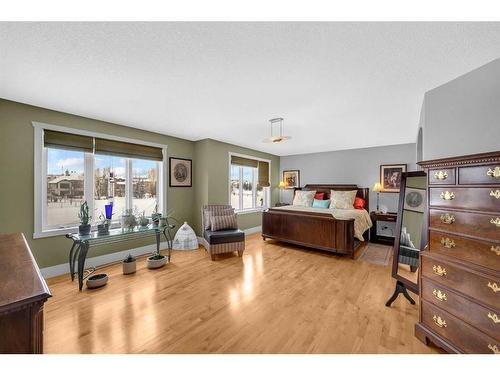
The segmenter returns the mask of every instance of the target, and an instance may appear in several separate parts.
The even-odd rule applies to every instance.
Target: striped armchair
[[[229,205],[206,205],[202,207],[202,226],[203,236],[205,244],[205,248],[210,255],[212,260],[215,260],[215,254],[229,253],[237,251],[239,256],[242,257],[245,247],[245,237],[244,232],[239,229],[232,229],[216,231],[210,231],[210,216],[216,216],[219,214],[227,213],[234,209]]]

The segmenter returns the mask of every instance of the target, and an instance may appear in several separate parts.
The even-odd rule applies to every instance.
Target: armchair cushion
[[[211,245],[226,243],[241,242],[245,240],[244,232],[238,229],[234,229],[230,230],[212,231],[206,230],[204,233],[204,237],[207,242]]]
[[[211,206],[206,206],[203,210],[203,217],[204,229],[206,230],[210,230],[211,228],[210,216],[219,216],[230,215],[234,214],[234,210],[231,206],[225,205],[213,205]]]
[[[233,229],[238,229],[237,221],[235,213],[230,215],[216,216],[210,216],[210,220],[211,226],[210,230],[213,231],[217,231]]]

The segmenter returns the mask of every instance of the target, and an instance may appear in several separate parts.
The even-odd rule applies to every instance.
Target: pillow
[[[366,201],[362,198],[358,197],[355,197],[354,205],[353,205],[355,209],[364,209],[366,205]]]
[[[349,191],[345,191],[331,190],[330,202],[330,208],[341,209],[352,209],[354,204],[355,198],[358,190]]]
[[[292,205],[295,206],[302,206],[311,207],[313,202],[316,191],[306,191],[296,190]]]
[[[322,200],[314,199],[312,207],[315,208],[329,208],[330,202],[330,200]]]
[[[326,194],[323,192],[317,192],[314,197],[315,200],[321,200],[325,199],[324,195]]]
[[[230,215],[234,214],[234,209],[232,208],[225,208],[211,207],[211,209],[204,209],[204,229],[206,230],[210,230],[211,226],[210,217],[213,216],[221,216]]]
[[[212,231],[218,231],[228,229],[238,229],[236,216],[234,213],[230,215],[216,216],[210,216],[211,230]]]

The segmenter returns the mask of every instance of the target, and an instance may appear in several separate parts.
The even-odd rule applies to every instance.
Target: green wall
[[[228,181],[229,177],[229,152],[237,153],[256,157],[271,160],[271,205],[279,200],[279,190],[277,187],[279,183],[279,166],[280,158],[277,156],[257,151],[210,139],[206,139],[195,143],[195,153],[198,166],[194,175],[205,183],[200,184],[196,184],[195,193],[195,201],[198,208],[197,217],[194,223],[194,228],[197,233],[201,233],[201,206],[205,204],[227,204],[228,201],[229,187]],[[246,229],[256,227],[261,225],[261,212],[238,214],[238,222],[240,229]]]
[[[168,156],[172,156],[193,159],[193,188],[170,188],[166,180],[167,192],[167,208],[174,211],[173,215],[181,221],[187,221],[197,228],[201,203],[227,203],[228,176],[227,157],[228,150],[272,159],[273,177],[273,186],[278,185],[279,157],[274,156],[211,140],[204,140],[195,142],[114,124],[0,99],[0,233],[23,232],[26,237],[40,267],[46,267],[66,262],[70,243],[63,235],[33,240],[34,224],[34,134],[33,121],[57,125],[164,144],[168,145]],[[112,246],[98,247],[91,250],[91,256],[96,256],[141,246],[152,243],[152,240],[138,240]],[[249,214],[239,217],[241,228],[244,229],[260,225],[260,214]],[[273,203],[277,198],[276,191],[273,195]]]

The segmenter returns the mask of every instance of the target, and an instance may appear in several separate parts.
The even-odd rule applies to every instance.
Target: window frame
[[[260,207],[256,207],[256,183],[258,179],[258,173],[256,173],[257,168],[253,168],[252,196],[252,202],[253,207],[245,209],[235,209],[235,214],[243,214],[250,213],[261,212],[270,207],[271,203],[271,187],[264,188],[265,190],[265,199],[264,206]],[[268,162],[269,164],[269,181],[271,181],[271,170],[272,162],[271,160],[234,152],[228,152],[228,204],[232,206],[231,203],[231,157],[236,156],[254,160]],[[243,194],[241,192],[243,179],[241,166],[240,169],[239,177],[240,183],[240,207],[242,207]]]
[[[159,211],[166,215],[167,209],[167,194],[168,188],[165,180],[168,173],[168,158],[167,145],[150,142],[129,138],[55,125],[37,122],[32,122],[34,129],[34,226],[33,239],[63,235],[74,232],[78,229],[78,225],[62,228],[49,228],[45,227],[47,211],[46,209],[47,193],[47,150],[44,146],[43,138],[44,130],[50,130],[101,138],[162,148],[163,158],[158,169],[158,175],[157,190],[162,193],[157,195]],[[84,177],[84,196],[88,203],[90,212],[94,212],[94,171],[95,153],[84,152],[84,175],[93,177],[91,178]],[[132,175],[132,158],[125,158],[127,165],[126,172]],[[132,191],[127,196],[127,203],[133,202]],[[133,183],[132,178],[127,181],[126,190],[128,185]]]

